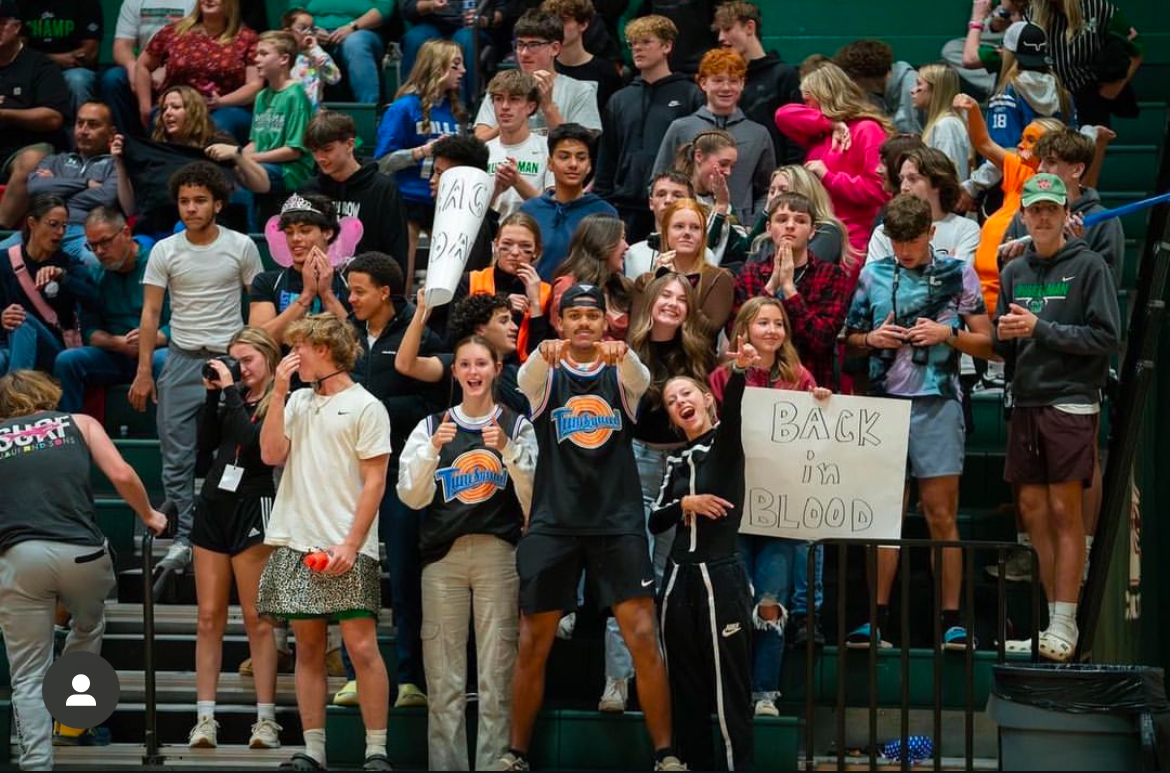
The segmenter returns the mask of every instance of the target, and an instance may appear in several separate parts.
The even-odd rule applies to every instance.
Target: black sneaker
[[[792,648],[799,648],[805,646],[811,638],[815,647],[823,647],[826,641],[820,623],[819,616],[814,615],[810,627],[808,615],[795,615],[789,627],[789,632],[786,638]]]

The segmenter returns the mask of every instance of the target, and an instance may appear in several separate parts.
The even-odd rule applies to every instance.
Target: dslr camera
[[[224,364],[231,374],[234,381],[239,383],[241,376],[239,361],[227,354],[214,357],[212,360],[216,360]],[[202,372],[202,377],[213,383],[218,383],[218,373],[209,360],[203,367]]]

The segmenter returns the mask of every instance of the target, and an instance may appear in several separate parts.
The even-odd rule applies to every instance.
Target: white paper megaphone
[[[456,167],[444,171],[439,181],[430,246],[425,295],[426,304],[432,308],[449,302],[463,274],[467,260],[488,209],[493,189],[493,178],[483,171],[472,167]]]

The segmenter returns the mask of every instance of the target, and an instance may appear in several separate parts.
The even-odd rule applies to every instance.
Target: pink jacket
[[[852,135],[851,147],[845,152],[831,152],[832,122],[817,109],[796,102],[779,107],[775,114],[775,123],[784,134],[807,149],[807,160],[822,160],[828,169],[822,181],[832,201],[836,216],[847,226],[851,245],[857,255],[865,255],[877,215],[888,198],[877,170],[880,163],[879,149],[888,137],[881,124],[869,118],[847,122]]]

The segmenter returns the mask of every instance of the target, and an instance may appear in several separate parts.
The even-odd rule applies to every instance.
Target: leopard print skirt
[[[261,616],[277,619],[310,616],[330,617],[342,612],[368,610],[376,616],[381,608],[381,571],[379,561],[359,553],[353,567],[343,575],[329,575],[314,571],[304,564],[305,553],[286,547],[277,547],[270,556],[260,578],[256,609]]]

